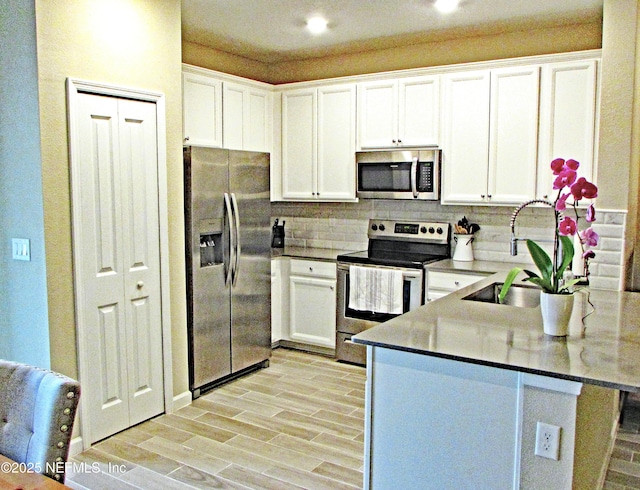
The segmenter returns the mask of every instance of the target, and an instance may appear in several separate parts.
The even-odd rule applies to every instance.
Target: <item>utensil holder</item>
[[[474,260],[472,244],[474,240],[474,234],[454,234],[454,240],[456,244],[454,253],[453,258],[454,261],[460,261],[469,262]]]

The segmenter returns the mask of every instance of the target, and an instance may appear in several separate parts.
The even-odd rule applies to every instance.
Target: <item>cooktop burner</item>
[[[369,223],[369,229],[368,233],[369,241],[367,250],[342,254],[337,257],[338,261],[356,264],[365,264],[414,268],[421,268],[426,264],[447,258],[451,256],[450,234],[450,227],[449,223],[423,222],[415,222],[371,219]]]

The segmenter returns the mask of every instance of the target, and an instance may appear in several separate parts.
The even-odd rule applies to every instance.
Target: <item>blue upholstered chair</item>
[[[22,463],[27,463],[30,468],[58,481],[64,482],[65,472],[65,465],[68,455],[73,425],[80,393],[79,382],[60,374],[31,366],[8,361],[0,360],[0,453],[13,460]]]

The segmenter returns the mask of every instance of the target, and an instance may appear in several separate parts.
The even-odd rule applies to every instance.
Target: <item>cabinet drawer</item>
[[[479,281],[483,279],[485,276],[480,275],[437,272],[433,272],[429,271],[427,276],[428,282],[428,289],[439,289],[451,291],[457,290]]]
[[[332,262],[326,262],[307,260],[292,259],[290,273],[293,275],[301,275],[319,277],[324,277],[332,279],[336,279],[336,264]]]

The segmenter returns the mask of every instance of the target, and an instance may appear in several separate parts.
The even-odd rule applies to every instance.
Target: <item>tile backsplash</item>
[[[520,241],[517,256],[511,256],[509,252],[510,228],[510,218],[516,206],[443,206],[437,202],[426,201],[362,200],[355,203],[309,203],[275,202],[271,204],[272,223],[276,217],[286,221],[285,232],[287,246],[294,246],[337,249],[342,250],[361,250],[367,248],[367,225],[370,218],[430,221],[455,223],[464,216],[481,227],[475,238],[473,246],[475,259],[480,260],[519,263],[532,263],[525,244]],[[590,264],[592,287],[617,290],[621,288],[622,264],[626,215],[624,211],[598,211],[597,220],[592,226],[601,236],[600,244],[594,250],[597,256]],[[516,226],[516,236],[541,240],[552,239],[553,215],[549,207],[529,207],[520,212]],[[584,227],[584,220],[579,224]]]

